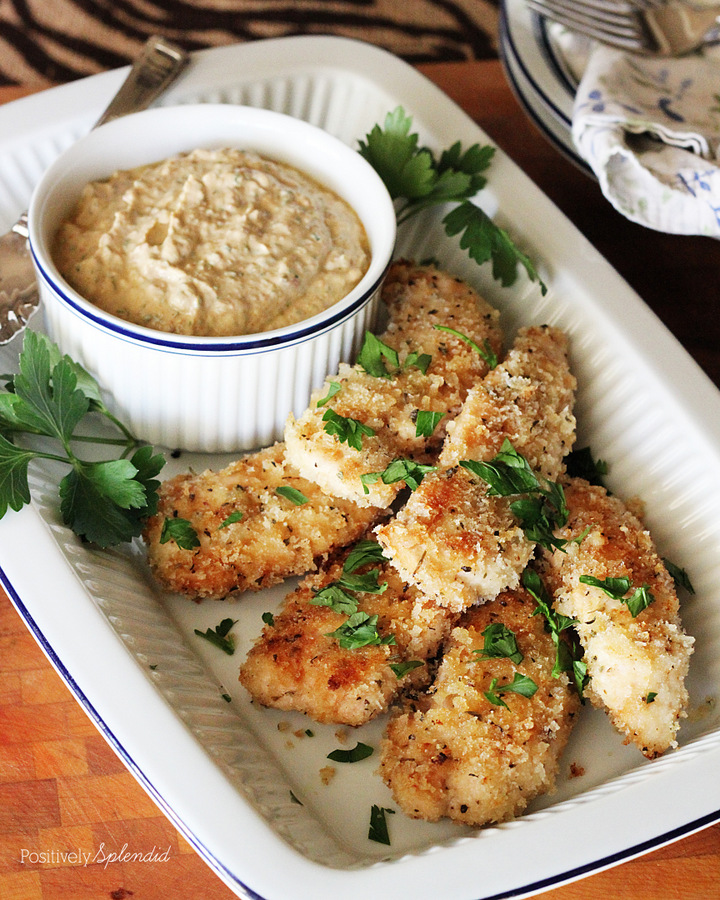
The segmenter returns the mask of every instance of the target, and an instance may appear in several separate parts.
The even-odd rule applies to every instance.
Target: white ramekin
[[[373,326],[380,288],[394,249],[396,222],[393,204],[381,179],[359,153],[323,130],[283,114],[261,109],[221,104],[202,104],[156,108],[118,119],[95,130],[65,151],[47,170],[35,188],[29,208],[29,242],[36,267],[46,328],[63,352],[85,365],[108,394],[108,403],[138,437],[153,444],[195,451],[224,452],[256,448],[280,438],[289,411],[298,416],[306,407],[311,391],[344,360],[354,357],[366,329]],[[295,166],[338,193],[356,210],[367,232],[371,250],[370,268],[355,289],[328,310],[297,324],[268,332],[227,338],[174,335],[135,325],[102,311],[73,290],[60,275],[51,256],[52,237],[88,182],[197,148],[231,147],[252,150]]]

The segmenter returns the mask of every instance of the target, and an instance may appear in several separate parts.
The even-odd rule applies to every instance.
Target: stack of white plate
[[[565,155],[588,172],[590,168],[579,156],[573,145],[571,134],[572,113],[578,76],[577,71],[582,62],[583,47],[573,44],[577,54],[570,61],[565,52],[561,31],[549,21],[529,10],[524,0],[504,0],[501,4],[500,37],[500,54],[507,77],[520,103],[541,132]],[[579,37],[573,34],[573,42]]]

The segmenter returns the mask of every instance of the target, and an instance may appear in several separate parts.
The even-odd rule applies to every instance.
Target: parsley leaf
[[[366,612],[359,611],[352,614],[345,623],[333,632],[325,635],[337,639],[340,646],[345,649],[356,649],[366,646],[388,645],[396,643],[394,635],[380,636],[377,630],[378,615],[369,616]]]
[[[327,404],[341,389],[341,384],[336,381],[329,381],[327,394],[317,402],[316,406],[321,407]]]
[[[359,568],[369,563],[377,562],[381,563],[387,561],[382,548],[376,541],[370,540],[362,540],[355,544],[348,554],[343,567],[344,573],[353,573]]]
[[[360,351],[357,358],[357,363],[369,374],[374,377],[389,378],[401,371],[416,366],[424,375],[433,359],[430,355],[413,351],[408,353],[401,367],[399,356],[397,351],[382,341],[371,332],[367,331]]]
[[[691,594],[695,594],[695,590],[687,571],[683,568],[679,567],[664,557],[663,562],[668,572],[674,580],[676,587],[685,589]]]
[[[522,662],[524,657],[518,646],[516,636],[513,631],[501,623],[492,623],[483,630],[484,648],[473,651],[482,658],[508,658],[517,665]]]
[[[336,436],[341,443],[346,443],[351,447],[359,451],[362,449],[362,435],[373,436],[375,433],[374,429],[351,417],[345,417],[336,413],[333,409],[328,409],[323,416],[324,430],[330,435]]]
[[[518,264],[523,266],[531,280],[539,281],[542,294],[547,293],[547,287],[539,278],[538,274],[530,258],[515,245],[507,231],[497,226],[481,208],[466,200],[447,214],[443,220],[447,234],[451,237],[460,234],[460,247],[468,251],[471,258],[480,265],[491,260],[493,277],[505,287],[512,285],[516,281]]]
[[[650,589],[649,585],[645,584],[633,590],[632,595],[628,597],[624,596],[633,588],[629,578],[625,577],[599,579],[593,576],[580,575],[579,579],[581,583],[599,588],[605,592],[608,596],[625,604],[633,617],[636,617],[653,602],[655,598]]]
[[[460,204],[445,216],[443,223],[448,236],[462,235],[460,244],[479,265],[492,259],[493,276],[501,280],[503,285],[510,285],[516,280],[518,263],[523,266],[532,280],[540,280],[529,258],[515,246],[507,232],[495,225],[487,215],[470,201],[486,184],[485,173],[494,155],[495,147],[476,144],[464,151],[459,141],[442,152],[438,161],[429,149],[419,147],[419,136],[411,131],[412,120],[399,105],[386,115],[383,126],[377,125],[359,143],[359,152],[379,174],[392,198],[399,201],[397,219],[399,225],[420,211],[432,206],[452,202]],[[546,293],[546,286],[540,281],[542,292]]]
[[[501,696],[506,693],[515,693],[523,696],[527,698],[531,698],[537,690],[537,685],[532,678],[515,671],[513,682],[498,686],[499,678],[493,678],[490,684],[488,691],[484,692],[485,696],[492,704],[509,708]]]
[[[377,805],[373,804],[371,810],[368,839],[389,846],[391,842],[389,836],[386,818],[386,814],[394,814],[394,810],[390,808],[384,808]]]
[[[235,643],[234,636],[229,633],[237,621],[230,618],[225,618],[213,629],[208,628],[205,632],[195,629],[194,633],[208,641],[228,655],[233,655],[235,651]]]
[[[537,602],[533,615],[542,614],[556,649],[556,657],[552,672],[553,677],[557,678],[561,672],[571,673],[581,699],[588,681],[587,666],[583,659],[583,651],[574,628],[576,620],[556,612],[552,600],[539,575],[533,569],[527,569],[523,572],[522,583]]]
[[[435,325],[435,329],[451,334],[467,344],[478,353],[492,370],[498,365],[498,359],[488,339],[486,337],[482,347],[470,337],[455,329],[448,326],[440,325]]]
[[[436,467],[418,463],[409,459],[395,459],[381,472],[366,473],[361,476],[361,480],[365,493],[369,493],[368,487],[380,480],[385,484],[391,484],[402,480],[412,490],[416,490],[426,474],[436,471]]]
[[[30,501],[28,468],[31,461],[37,459],[55,460],[68,465],[71,470],[61,479],[59,487],[60,510],[64,523],[83,539],[104,547],[127,541],[141,534],[145,521],[157,511],[159,482],[156,478],[165,463],[164,458],[139,442],[105,407],[98,384],[80,365],[61,353],[58,347],[45,335],[27,329],[24,336],[17,373],[6,377],[6,393],[0,394],[0,518],[10,509],[17,511]],[[119,458],[89,461],[80,457],[75,449],[79,443],[114,444],[124,449]],[[95,437],[76,432],[89,414],[100,414],[118,430],[119,437]],[[41,449],[41,438],[53,440],[59,448]],[[20,439],[31,442],[29,446],[20,446]]]
[[[189,550],[201,545],[197,533],[191,523],[186,519],[179,517],[166,517],[163,522],[159,543],[164,544],[171,540],[175,542],[179,548]]]
[[[290,500],[295,505],[303,505],[309,502],[308,498],[299,490],[289,485],[281,485],[276,489],[276,493],[286,499]]]
[[[416,437],[430,437],[445,414],[437,411],[418,410],[416,417]]]
[[[402,678],[411,671],[426,664],[420,660],[410,660],[402,662],[390,664],[390,668],[398,679]]]
[[[223,521],[218,527],[219,529],[223,529],[231,525],[241,521],[243,518],[243,512],[240,510],[235,510],[226,517]]]
[[[326,757],[334,762],[352,763],[363,760],[371,756],[374,751],[372,747],[359,741],[354,748],[348,750],[338,749],[330,752]]]
[[[367,331],[360,351],[357,358],[357,363],[369,374],[375,377],[383,377],[388,378],[399,369],[399,359],[397,351],[387,345],[371,332]],[[388,361],[393,368],[392,372],[388,370],[387,365]]]
[[[547,480],[540,481],[523,456],[516,451],[509,440],[505,439],[499,453],[489,463],[463,459],[459,464],[479,477],[487,483],[489,496],[519,496],[510,505],[510,509],[519,521],[528,539],[548,549],[556,548],[561,549],[569,542],[554,535],[554,529],[564,526],[569,518],[564,491],[561,485]],[[579,541],[584,537],[584,533],[574,541]]]
[[[593,457],[590,447],[572,449],[566,458],[566,468],[569,476],[582,478],[594,485],[604,486],[604,477],[607,473],[609,468],[607,462]]]

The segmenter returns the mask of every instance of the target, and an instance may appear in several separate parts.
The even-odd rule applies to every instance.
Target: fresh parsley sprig
[[[446,234],[451,237],[460,235],[460,244],[479,265],[491,260],[493,276],[505,286],[515,283],[518,265],[522,265],[531,279],[539,282],[543,293],[546,289],[529,257],[517,248],[508,233],[495,224],[485,212],[471,201],[487,182],[485,174],[495,153],[494,146],[475,144],[464,150],[460,142],[456,142],[437,158],[430,149],[419,146],[419,135],[411,131],[412,120],[400,105],[386,115],[383,126],[376,124],[359,144],[359,152],[373,167],[383,180],[392,199],[397,202],[397,221],[399,225],[426,208],[449,203],[458,203],[443,219]]]
[[[45,335],[28,329],[25,333],[17,374],[5,376],[6,391],[0,394],[0,518],[10,509],[18,511],[31,500],[28,475],[30,461],[42,459],[57,461],[71,467],[59,485],[60,510],[64,523],[83,539],[103,547],[129,541],[141,533],[146,519],[157,511],[159,482],[156,478],[166,461],[149,446],[143,446],[105,406],[98,384],[84,368],[67,356]],[[122,450],[116,459],[90,460],[80,457],[77,447],[83,444],[115,446]],[[78,431],[90,415],[97,415],[111,424],[118,434],[112,437],[93,436]]]

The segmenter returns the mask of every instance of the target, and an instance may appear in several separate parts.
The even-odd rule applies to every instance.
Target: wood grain
[[[155,806],[102,738],[48,662],[7,598],[0,594],[0,899],[5,900],[78,900],[191,897],[206,900],[229,900],[233,895]],[[461,105],[564,211],[651,306],[715,382],[720,386],[720,317],[718,313],[717,274],[720,269],[720,244],[705,238],[679,238],[648,231],[625,220],[606,203],[596,184],[549,145],[524,115],[506,83],[499,62],[428,64],[420,68]],[[706,900],[720,893],[720,825],[715,825],[630,862],[542,894],[546,900]],[[154,862],[122,860],[122,851],[160,855]],[[0,102],[7,102],[28,92],[22,88],[0,88]]]

